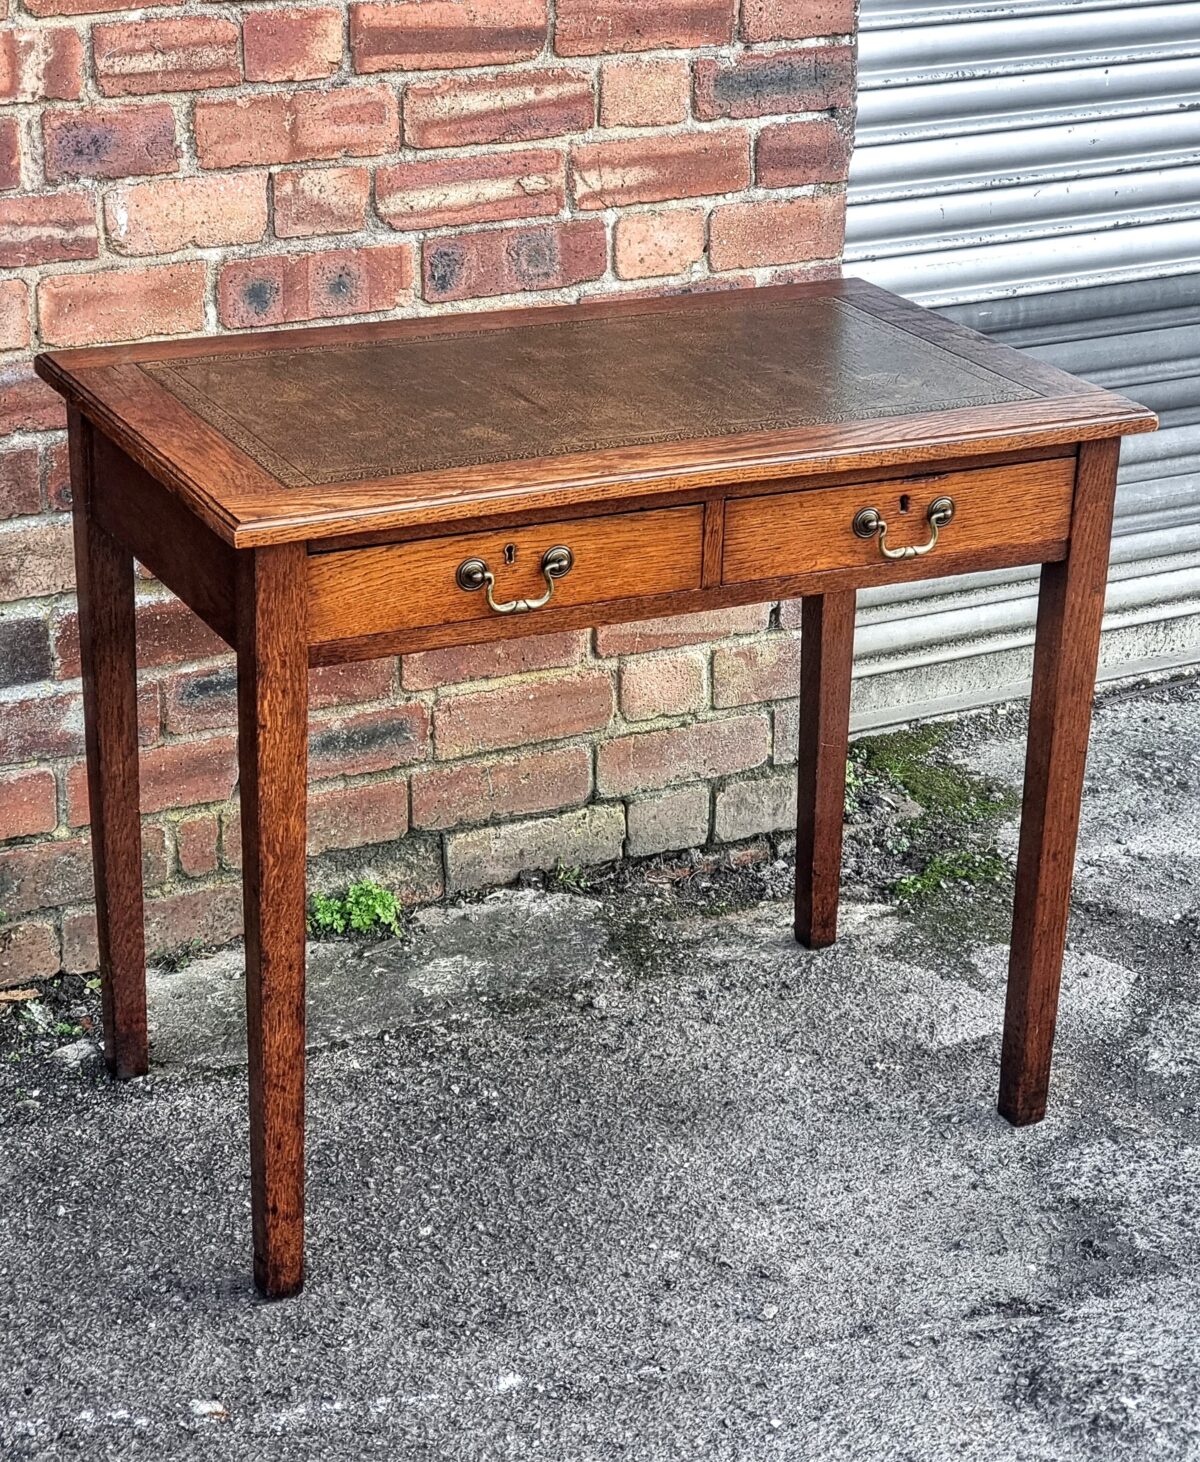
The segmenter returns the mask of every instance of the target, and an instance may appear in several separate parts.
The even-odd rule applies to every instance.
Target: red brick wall
[[[0,980],[91,966],[94,948],[63,411],[27,363],[35,348],[490,304],[689,288],[741,287],[837,270],[853,93],[853,0],[735,0],[403,0],[399,3],[156,5],[130,19],[131,0],[0,0],[0,911]],[[362,869],[416,897],[511,878],[517,871],[748,836],[787,821],[795,711],[796,649],[791,607],[761,606],[664,626],[645,624],[319,671],[313,676],[312,845],[315,878],[335,883]],[[139,611],[146,870],[151,947],[234,936],[238,923],[233,681],[228,656],[199,623],[147,578]]]

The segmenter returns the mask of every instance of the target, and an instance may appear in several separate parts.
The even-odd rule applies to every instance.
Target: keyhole
[[[517,552],[517,546],[513,543],[507,543],[504,548],[504,560],[505,564],[510,566],[515,563]]]
[[[899,510],[901,514],[907,514],[910,509],[910,496],[907,494],[902,494],[899,500]]]

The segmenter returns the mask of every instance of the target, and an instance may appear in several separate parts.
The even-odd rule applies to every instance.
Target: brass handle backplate
[[[540,566],[546,585],[546,592],[535,600],[515,599],[498,604],[494,598],[495,576],[484,560],[477,558],[465,559],[456,570],[456,581],[460,589],[470,593],[485,587],[488,606],[493,612],[503,615],[528,612],[543,607],[552,600],[556,580],[565,576],[573,568],[574,558],[570,548],[560,545],[547,550],[543,555]]]
[[[878,546],[882,557],[889,560],[906,560],[922,556],[932,551],[937,545],[940,529],[951,521],[955,512],[954,500],[948,497],[941,497],[931,502],[925,516],[931,530],[930,537],[924,544],[893,548],[887,546],[887,525],[878,510],[872,507],[864,507],[857,512],[852,523],[853,532],[861,538],[868,539],[878,536]]]

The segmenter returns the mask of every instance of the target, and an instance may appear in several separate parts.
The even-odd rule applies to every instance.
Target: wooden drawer
[[[729,500],[726,506],[722,574],[723,584],[788,577],[824,570],[875,567],[885,579],[888,563],[881,554],[879,537],[859,538],[852,527],[860,509],[875,508],[886,524],[888,548],[924,545],[930,538],[927,510],[940,497],[954,500],[954,516],[940,531],[937,545],[925,559],[930,576],[936,575],[938,559],[991,548],[1030,546],[1032,562],[1039,549],[1068,539],[1075,465],[1071,456],[1006,466]]]
[[[554,581],[553,599],[544,609],[509,616],[515,632],[532,632],[539,619],[556,608],[695,589],[701,584],[703,509],[699,505],[585,518],[316,554],[309,559],[309,640],[315,643],[434,625],[444,625],[497,618],[482,588],[467,592],[456,582],[460,564],[481,559],[495,576],[494,597],[498,603],[541,598],[547,587],[541,564],[546,551],[563,545],[574,558],[569,572]]]

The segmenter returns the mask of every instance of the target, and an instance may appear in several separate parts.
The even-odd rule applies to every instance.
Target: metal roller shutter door
[[[1200,663],[1200,2],[1128,4],[1105,0],[1000,0],[991,4],[862,0],[859,117],[849,193],[845,268],[967,324],[1148,404],[1161,414],[1161,432],[1125,443],[1102,658],[1106,676]],[[993,699],[1024,688],[1034,620],[1036,575],[1018,571],[860,596],[858,720],[868,723]]]

